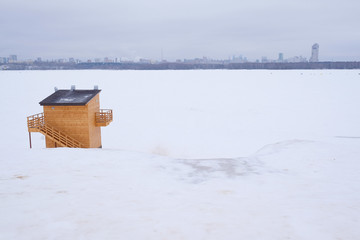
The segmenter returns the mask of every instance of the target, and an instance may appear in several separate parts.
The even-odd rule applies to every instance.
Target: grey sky
[[[283,52],[285,58],[301,55],[309,59],[312,43],[320,43],[320,60],[360,60],[360,0],[354,0],[239,0],[223,0],[219,1],[205,0],[106,0],[96,1],[86,0],[0,0],[0,57],[16,53],[21,59],[41,57],[49,59],[74,57],[82,59],[100,57],[121,57],[134,58],[139,57],[160,59],[162,48],[164,58],[171,60],[206,56],[210,58],[224,59],[234,55],[243,55],[252,60],[259,59],[263,56],[276,59],[279,52]]]

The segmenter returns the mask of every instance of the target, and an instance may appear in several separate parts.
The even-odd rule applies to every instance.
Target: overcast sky
[[[102,0],[98,1],[86,0],[0,0],[0,57],[16,54],[22,59],[41,57],[45,59],[66,58],[72,57],[81,59],[125,57],[132,59],[141,57],[146,58],[161,59],[162,52],[164,59],[170,60],[200,57],[204,56],[217,59],[226,59],[231,55],[244,55],[250,60],[260,59],[263,55],[271,59],[277,59],[279,51],[283,53],[285,58],[301,55],[309,59],[312,45],[318,42],[320,46],[320,60],[360,60],[360,0],[220,0]]]

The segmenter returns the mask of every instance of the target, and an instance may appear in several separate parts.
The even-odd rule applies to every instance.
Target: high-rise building
[[[319,60],[319,44],[315,43],[312,47],[312,49],[311,56],[309,61],[312,62],[318,62]]]
[[[9,62],[14,62],[12,63],[17,62],[17,55],[10,55],[9,58]]]
[[[4,57],[0,57],[0,63],[7,63],[7,58]]]
[[[283,60],[283,53],[279,53],[278,60],[278,62],[283,62],[284,58]]]

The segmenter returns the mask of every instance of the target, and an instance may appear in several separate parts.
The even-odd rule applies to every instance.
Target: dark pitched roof
[[[85,105],[102,90],[58,90],[40,102],[39,104],[43,106],[76,106]]]

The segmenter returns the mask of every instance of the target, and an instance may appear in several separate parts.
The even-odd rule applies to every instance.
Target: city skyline
[[[107,56],[113,58],[120,56],[131,59],[141,58],[158,59],[167,59],[173,61],[177,59],[195,58],[204,56],[216,59],[225,59],[233,55],[242,55],[253,61],[266,56],[270,59],[277,59],[278,53],[282,52],[287,56],[297,56],[310,57],[309,47],[315,42],[321,43],[321,55],[319,61],[360,61],[360,33],[358,24],[360,17],[357,10],[360,6],[360,2],[355,0],[345,0],[340,3],[332,1],[319,0],[315,1],[299,0],[290,1],[280,0],[259,0],[245,1],[227,0],[221,1],[189,0],[176,1],[158,0],[151,1],[139,0],[106,0],[99,2],[80,0],[76,1],[64,0],[45,1],[3,0],[0,10],[0,24],[2,33],[0,40],[0,56],[16,54],[25,59],[41,57],[45,59],[74,57],[84,59]]]
[[[246,56],[240,55],[234,55],[230,56],[226,59],[216,59],[209,57],[204,56],[191,59],[180,59],[172,60],[164,59],[162,54],[161,59],[141,58],[136,59],[132,59],[121,57],[102,57],[104,58],[96,57],[84,59],[80,59],[72,57],[65,58],[61,58],[43,59],[42,57],[38,57],[35,59],[21,59],[20,57],[18,61],[18,55],[12,54],[8,57],[4,57],[0,56],[0,63],[32,62],[44,62],[48,61],[55,62],[63,62],[78,63],[83,62],[108,63],[112,62],[116,63],[125,62],[156,63],[163,62],[181,62],[216,63],[237,63],[256,62],[260,62],[264,63],[269,62],[308,62],[319,62],[319,43],[314,43],[311,48],[311,55],[308,60],[306,57],[301,56],[295,56],[288,58],[284,58],[284,53],[282,52],[278,53],[278,59],[271,59],[266,56],[262,56],[260,61],[259,59],[253,60],[249,60]]]
[[[119,57],[102,57],[80,58],[69,57],[63,58],[55,57],[48,59],[42,57],[30,58],[24,58],[19,55],[15,54],[11,54],[8,56],[0,56],[0,63],[40,62],[68,62],[72,63],[87,62],[97,62],[108,63],[113,62],[117,63],[124,62],[141,62],[148,63],[171,62],[189,62],[193,61],[204,62],[231,62],[235,63],[256,62],[304,62],[311,61],[311,56],[308,58],[300,55],[286,58],[282,52],[278,54],[278,58],[269,58],[266,56],[262,56],[261,58],[252,60],[242,55],[232,55],[224,59],[217,59],[210,57],[205,56],[192,58],[186,58],[182,59],[178,58],[175,60],[171,60],[163,58],[159,59],[145,58],[147,57],[139,58],[141,57],[130,59],[130,58],[118,56]],[[313,62],[317,62],[317,60]]]
[[[148,56],[141,55],[133,57],[126,56],[122,56],[112,53],[106,56],[102,56],[98,55],[92,56],[88,53],[88,57],[84,57],[66,56],[62,55],[58,56],[45,57],[38,54],[34,54],[33,56],[25,56],[21,54],[16,54],[12,52],[6,55],[0,55],[0,58],[6,58],[11,59],[14,57],[19,59],[19,61],[36,61],[40,59],[46,61],[57,61],[55,60],[72,61],[68,59],[75,59],[79,61],[84,62],[90,60],[94,62],[107,62],[106,58],[115,62],[138,62],[142,60],[149,60],[159,62],[164,61],[175,62],[180,60],[185,61],[191,59],[200,59],[204,58],[219,61],[225,61],[230,60],[234,58],[241,58],[243,62],[260,62],[269,61],[273,62],[275,61],[296,62],[313,61],[312,59],[314,56],[314,46],[317,46],[316,55],[317,56],[315,62],[320,61],[360,61],[360,57],[352,60],[336,59],[337,58],[326,59],[319,55],[319,43],[314,43],[309,49],[308,45],[308,54],[299,54],[291,56],[285,52],[272,53],[270,57],[260,53],[258,58],[249,58],[243,54],[230,54],[222,58],[218,58],[205,54],[201,56],[186,57],[184,58],[176,57],[168,59],[169,58],[164,57],[163,50],[162,48],[159,57],[152,58]]]

